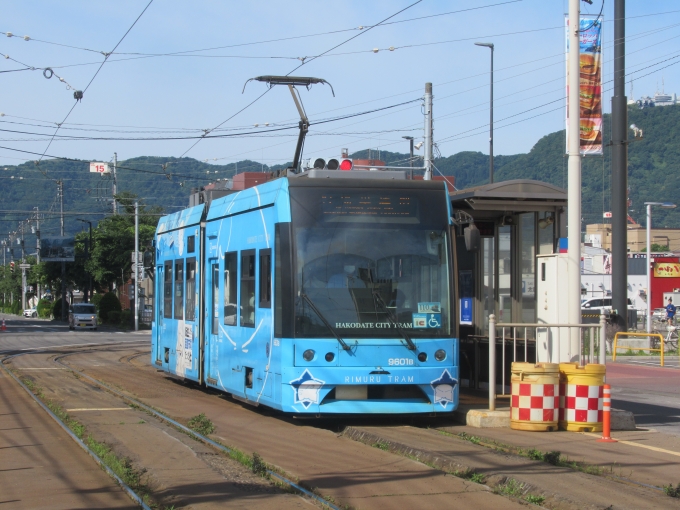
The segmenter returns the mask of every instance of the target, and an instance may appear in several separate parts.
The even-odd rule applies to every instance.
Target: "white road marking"
[[[64,368],[55,367],[35,368],[24,368],[18,367],[19,370],[27,371],[30,370],[67,370]]]
[[[124,408],[78,408],[66,409],[67,412],[91,411],[112,411],[131,410],[129,409],[131,408],[128,407]]]

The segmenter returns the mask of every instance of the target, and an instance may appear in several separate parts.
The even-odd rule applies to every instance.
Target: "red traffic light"
[[[14,272],[15,268],[15,263],[16,262],[12,261],[10,263],[10,271],[13,272]]]
[[[339,165],[339,169],[342,171],[347,171],[352,170],[353,166],[353,164],[352,160],[348,159],[343,159]]]

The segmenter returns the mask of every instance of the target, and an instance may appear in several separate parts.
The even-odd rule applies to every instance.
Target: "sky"
[[[304,158],[339,156],[342,148],[409,152],[404,136],[423,137],[421,100],[426,82],[433,83],[434,139],[442,156],[470,150],[488,154],[490,49],[473,45],[475,41],[494,43],[494,154],[527,153],[542,136],[564,128],[565,102],[565,16],[568,0],[475,0],[461,1],[415,0],[264,1],[198,0],[191,2],[172,0],[146,0],[53,1],[4,2],[0,24],[0,130],[0,167],[53,156],[110,162],[115,151],[120,161],[139,156],[188,157],[226,165],[246,158],[274,165],[292,160],[297,136],[298,114],[287,87],[268,88],[264,83],[246,80],[263,75],[311,76],[326,79],[333,87],[318,84],[299,93],[312,124],[305,146]],[[626,23],[627,82],[633,79],[633,96],[652,95],[658,90],[680,93],[680,4],[675,0],[655,0],[651,2],[627,2]],[[593,5],[581,2],[582,14],[604,14],[604,111],[610,110],[614,0],[593,0]],[[75,102],[72,89],[84,91],[82,101]],[[99,140],[95,138],[133,138],[137,140]],[[216,138],[196,138],[207,132]]]

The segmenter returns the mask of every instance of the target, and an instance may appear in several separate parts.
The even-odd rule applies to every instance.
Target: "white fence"
[[[497,394],[496,379],[496,344],[501,342],[501,396],[507,396],[505,383],[506,367],[506,346],[512,342],[512,362],[517,361],[518,344],[524,351],[524,361],[531,362],[527,359],[529,342],[536,342],[534,363],[547,363],[576,362],[582,365],[589,363],[606,363],[606,317],[600,314],[600,324],[592,324],[496,323],[495,315],[489,315],[489,410],[494,411]]]

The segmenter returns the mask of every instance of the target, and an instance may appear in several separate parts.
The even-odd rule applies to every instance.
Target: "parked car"
[[[610,313],[612,310],[612,297],[606,298],[593,298],[587,299],[582,301],[581,306],[582,312],[584,313],[588,312],[593,313],[603,313],[601,312]],[[634,305],[629,297],[627,301],[629,311],[635,309]]]
[[[652,313],[652,320],[662,321],[666,319],[667,315],[667,313],[666,308],[655,308]]]
[[[69,330],[80,329],[88,329],[97,330],[97,314],[95,305],[86,303],[82,303],[76,304],[69,310]]]
[[[23,312],[23,316],[27,317],[36,318],[38,315],[37,311],[35,307],[33,307],[31,308],[25,309]]]

